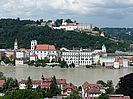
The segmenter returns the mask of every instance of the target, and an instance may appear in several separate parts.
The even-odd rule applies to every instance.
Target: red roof
[[[57,84],[66,84],[66,79],[58,79],[56,80]]]
[[[32,57],[36,57],[37,56],[34,52],[31,56]]]
[[[90,95],[91,93],[94,94],[100,94],[101,93],[100,90],[99,90],[96,88],[92,88],[89,90],[88,91]]]
[[[40,44],[36,45],[36,50],[56,50],[54,45],[44,44]]]
[[[0,80],[0,86],[3,86],[5,82],[5,80]]]
[[[32,84],[36,85],[40,85],[41,87],[41,80],[34,80],[33,79]]]
[[[89,83],[86,81],[82,86],[84,89],[89,86]]]
[[[62,90],[64,91],[68,89],[71,89],[72,91],[76,91],[76,87],[71,83],[69,83],[65,85]]]
[[[28,49],[24,48],[21,48],[18,50],[22,51],[26,51]]]

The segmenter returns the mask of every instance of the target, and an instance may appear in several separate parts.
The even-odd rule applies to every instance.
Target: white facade
[[[109,56],[105,57],[101,57],[100,59],[100,63],[102,67],[103,63],[114,63],[115,59],[115,56]]]
[[[26,89],[26,84],[24,83],[20,83],[19,85],[19,89]]]
[[[32,40],[31,43],[31,51],[34,51],[35,49],[36,44],[37,46],[37,41],[36,40]]]
[[[82,65],[92,65],[93,59],[92,52],[88,51],[84,51],[75,50],[71,51],[63,51],[62,53],[62,57],[67,63],[69,65],[73,63],[77,66]]]
[[[53,27],[53,29],[63,29],[68,31],[72,31],[78,28],[77,27],[75,24],[74,26],[68,25],[64,26],[66,25],[64,25],[57,27]]]
[[[22,60],[15,60],[15,65],[23,65],[24,63],[24,61]]]
[[[16,51],[16,58],[25,58],[26,57],[26,53],[23,51]]]
[[[120,69],[120,63],[118,62],[114,62],[114,68],[118,69],[119,67]]]
[[[92,31],[92,27],[93,29],[92,24],[83,23],[79,23],[77,26],[77,29],[81,31],[83,31],[81,30],[85,31],[83,30]]]
[[[35,53],[38,57],[38,59],[42,60],[46,58],[46,57],[49,58],[49,59],[51,63],[52,59],[56,58],[57,54],[57,51],[53,50],[49,51],[47,50],[36,50],[34,51]]]
[[[123,59],[123,67],[128,67],[129,65],[129,60],[127,59]]]
[[[31,47],[30,58],[30,62],[32,60],[36,61],[37,59],[42,60],[46,58],[47,57],[51,63],[52,59],[55,59],[56,58],[58,54],[57,55],[57,50],[54,48],[52,48],[50,49],[51,46],[54,47],[54,45],[45,44],[41,44],[38,46],[40,46],[38,50],[37,47],[38,49],[37,45],[38,47],[37,41],[36,40],[32,40],[31,43]]]

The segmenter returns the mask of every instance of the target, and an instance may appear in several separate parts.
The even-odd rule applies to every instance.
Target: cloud
[[[133,0],[2,0],[0,3],[0,17],[13,17],[32,18],[36,19],[41,18],[50,18],[72,16],[78,17],[77,16],[82,18],[82,17],[86,16],[86,19],[88,16],[91,17],[95,16],[100,17],[104,17],[118,20],[123,19],[130,16],[132,17],[133,15]]]

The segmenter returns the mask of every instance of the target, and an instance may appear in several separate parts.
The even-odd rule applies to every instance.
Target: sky
[[[96,26],[101,27],[133,27],[133,21],[132,23],[133,15],[133,0],[1,0],[0,3],[0,18],[15,18],[19,17],[21,19],[30,19],[34,20],[41,19],[47,20],[50,19],[54,20],[58,18],[65,19],[69,18],[78,22],[83,23],[90,23]]]

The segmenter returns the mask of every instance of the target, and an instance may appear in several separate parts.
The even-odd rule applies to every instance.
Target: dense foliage
[[[111,36],[116,39],[122,40],[126,41],[130,43],[133,43],[133,28],[102,28],[102,30],[106,32]]]
[[[52,29],[47,26],[43,27],[34,25],[35,24],[37,24],[37,22],[29,20],[11,19],[1,19],[0,22],[0,44],[2,48],[13,48],[14,41],[17,37],[19,45],[19,48],[22,47],[30,48],[30,41],[34,39],[35,39],[40,43],[52,44],[56,45],[57,48],[65,47],[70,49],[75,48],[80,48],[80,47],[84,48],[88,48],[92,49],[101,48],[102,45],[105,44],[107,48],[107,51],[110,52],[117,50],[127,50],[125,49],[129,46],[127,43],[123,42],[110,40],[109,38],[105,38],[100,36],[96,36],[85,34],[87,33],[82,33],[73,31],[55,30]]]
[[[123,77],[121,77],[117,87],[119,88],[116,90],[117,95],[118,94],[123,94],[127,96],[130,96],[131,99],[133,99],[133,73],[129,73],[131,74],[126,75]]]
[[[25,89],[23,90],[14,90],[7,93],[2,99],[44,99],[40,97],[37,92],[31,90]]]

